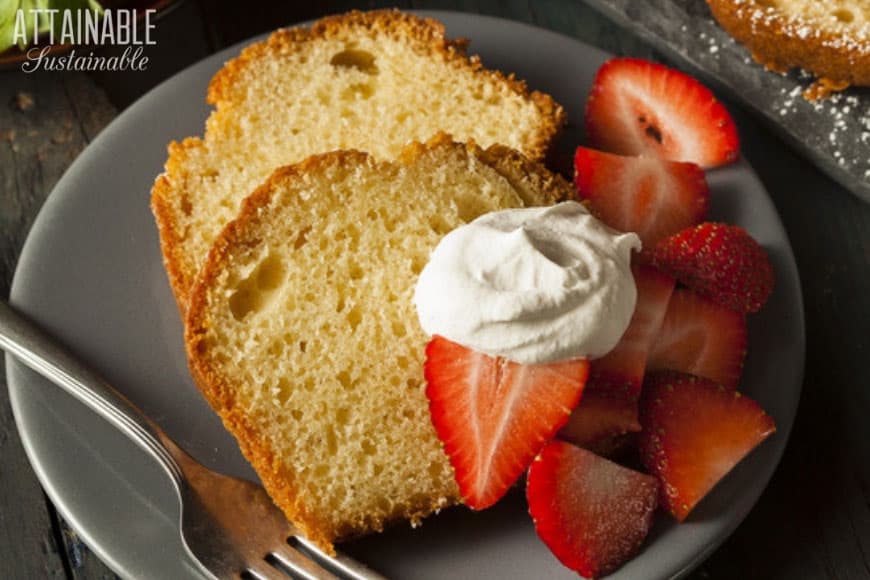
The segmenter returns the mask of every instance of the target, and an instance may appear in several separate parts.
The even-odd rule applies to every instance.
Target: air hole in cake
[[[401,356],[400,355],[397,359],[397,363],[398,367],[404,370],[408,369],[409,365],[409,361],[407,357]]]
[[[363,453],[370,456],[375,454],[377,451],[377,446],[369,439],[362,439],[361,445]]]
[[[346,318],[352,329],[355,330],[361,322],[362,316],[360,310],[358,306],[354,306],[348,313]]]
[[[353,262],[349,269],[349,274],[351,279],[356,280],[363,278],[364,273],[363,269],[357,264]]]
[[[338,53],[334,54],[330,60],[330,64],[337,67],[353,68],[369,75],[377,75],[379,71],[375,61],[377,60],[374,55],[368,51],[352,48],[348,48]]]
[[[284,349],[284,345],[283,341],[276,340],[272,342],[269,346],[267,350],[269,356],[275,359],[279,358],[283,355]]]
[[[405,326],[401,323],[393,320],[392,325],[392,330],[394,337],[401,338],[407,335],[407,330]]]
[[[411,267],[412,271],[415,275],[419,275],[422,271],[422,270],[425,265],[426,261],[419,256],[415,256],[411,262]]]
[[[374,87],[368,83],[353,83],[342,91],[342,99],[347,100],[365,100],[371,98],[374,93]]]
[[[303,353],[306,352],[307,346],[307,342],[305,341],[299,341],[298,345],[299,351]]]
[[[346,302],[345,297],[343,294],[339,294],[338,300],[336,305],[336,309],[335,309],[337,313],[341,313],[344,309],[346,305]]]
[[[349,415],[349,411],[346,407],[341,407],[336,410],[335,420],[337,424],[343,425],[348,423]]]
[[[268,299],[283,282],[285,277],[285,270],[283,262],[277,256],[270,254],[257,266],[249,276],[238,283],[235,290],[229,298],[230,309],[236,320],[241,320],[250,313],[260,311],[269,303]]]
[[[286,404],[289,399],[291,395],[291,386],[289,382],[286,378],[281,378],[278,382],[275,395],[281,405]]]
[[[294,249],[298,250],[304,246],[307,242],[307,238],[308,234],[311,230],[311,225],[302,229],[297,235],[294,241],[293,245]]]
[[[350,389],[352,385],[350,376],[347,371],[340,371],[336,376],[336,378],[339,382],[343,388],[347,390]]]
[[[299,421],[301,421],[303,417],[303,414],[301,410],[297,409],[291,409],[290,413],[294,420]]]
[[[327,428],[325,435],[326,442],[327,448],[327,452],[334,455],[338,449],[337,438],[335,432],[332,428]]]
[[[839,9],[833,12],[834,17],[839,21],[843,23],[849,23],[853,22],[855,17],[853,12],[847,9]]]
[[[181,196],[180,207],[184,215],[190,217],[192,213],[192,205],[190,201],[188,196],[186,194]]]
[[[429,224],[432,230],[437,233],[441,235],[445,235],[453,229],[450,225],[442,216],[438,215],[432,215],[429,220]]]
[[[243,282],[230,297],[229,302],[230,309],[233,316],[236,320],[241,320],[246,317],[249,313],[257,311],[262,307],[262,298],[261,294],[250,287],[250,284]]]
[[[281,286],[285,277],[285,267],[279,256],[270,254],[257,268],[256,282],[258,287],[263,290],[274,290]]]

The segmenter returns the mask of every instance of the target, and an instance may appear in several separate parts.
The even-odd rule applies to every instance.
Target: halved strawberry
[[[612,573],[639,550],[651,526],[659,492],[659,484],[656,478],[626,468],[567,443],[554,441],[544,448],[529,469],[526,492],[530,513],[540,538],[563,564],[588,578],[595,578]]]
[[[702,169],[696,164],[669,161],[655,157],[627,157],[579,147],[575,155],[575,184],[579,197],[587,201],[587,206],[594,215],[616,230],[637,232],[645,248],[651,248],[660,240],[689,226],[702,222],[706,217],[709,205],[709,189]]]
[[[644,265],[634,265],[632,270],[637,290],[637,299],[634,313],[628,327],[616,347],[604,357],[590,361],[590,383],[602,388],[614,391],[623,390],[633,398],[639,394],[650,348],[657,338],[675,283],[673,278],[653,267]]]
[[[641,421],[643,428],[638,438],[641,460],[649,471],[662,481],[660,503],[681,522],[713,486],[756,446],[775,431],[774,420],[752,399],[707,380],[677,373],[658,373],[647,376],[641,401]]]
[[[596,388],[591,382],[586,385],[581,403],[572,412],[567,422],[558,432],[559,438],[587,449],[598,449],[599,444],[616,436],[639,431],[641,427],[638,418],[638,404],[636,398],[626,396],[625,392],[610,392],[606,389]]]
[[[672,370],[704,377],[732,389],[736,389],[741,377],[747,342],[745,315],[714,303],[687,289],[681,288],[673,291],[658,335],[653,342],[647,362],[647,371]]]
[[[424,369],[432,422],[455,471],[455,476],[466,505],[477,510],[486,508],[498,501],[523,472],[537,453],[565,422],[580,398],[588,375],[588,362],[584,359],[544,364],[519,364],[500,357],[492,357],[469,349],[436,335],[427,345]]]
[[[649,155],[677,161],[689,161],[707,168],[732,162],[738,157],[739,141],[735,124],[725,108],[706,87],[689,75],[656,63],[634,58],[613,58],[604,64],[597,73],[586,106],[586,130],[589,143],[594,147],[624,155]]]
[[[763,306],[771,293],[774,285],[774,273],[766,252],[742,227],[727,224],[707,222],[684,230],[661,241],[653,251],[653,263],[699,293],[727,307],[740,312],[756,312]]]

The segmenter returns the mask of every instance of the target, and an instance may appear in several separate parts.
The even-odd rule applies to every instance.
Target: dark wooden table
[[[760,176],[780,212],[796,255],[806,307],[807,357],[801,403],[788,447],[775,475],[753,511],[725,544],[694,572],[691,578],[870,579],[870,364],[870,208],[798,156],[734,102],[729,102],[744,140],[744,153]],[[15,69],[0,72],[0,294],[7,297],[16,260],[33,219],[59,177],[80,152],[119,112],[156,83],[217,49],[276,27],[352,8],[392,7],[454,10],[497,15],[552,29],[616,53],[659,58],[651,49],[620,30],[577,0],[483,0],[371,2],[330,1],[305,8],[286,3],[184,1],[165,12],[156,25],[157,42],[147,73],[57,73],[26,75]],[[0,376],[0,577],[16,579],[45,578],[95,579],[115,577],[63,522],[45,496],[26,459],[10,412],[4,372]]]

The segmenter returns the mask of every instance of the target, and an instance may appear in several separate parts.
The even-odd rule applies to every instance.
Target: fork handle
[[[60,387],[106,419],[157,461],[170,477],[177,489],[181,488],[184,476],[172,452],[179,449],[157,424],[150,419],[136,406],[112,387],[94,371],[79,361],[32,322],[17,312],[5,302],[0,299],[0,348],[8,352],[27,366]]]

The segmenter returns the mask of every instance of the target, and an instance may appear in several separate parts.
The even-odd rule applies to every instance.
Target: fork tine
[[[343,576],[351,580],[387,580],[386,578],[357,561],[339,552],[337,553],[336,557],[332,557],[326,554],[315,545],[302,536],[291,536],[291,542],[298,542],[304,549],[312,554],[314,558],[322,562],[328,562],[328,566],[333,568]]]
[[[290,577],[285,573],[278,570],[265,561],[262,561],[256,565],[250,566],[244,571],[257,580],[286,580]]]
[[[310,558],[298,550],[292,547],[288,544],[284,544],[271,551],[269,555],[294,574],[306,580],[340,580],[333,573],[322,566],[315,560]]]

